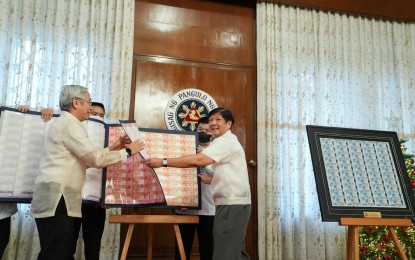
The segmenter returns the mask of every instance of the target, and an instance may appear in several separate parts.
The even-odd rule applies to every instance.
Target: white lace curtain
[[[382,21],[279,5],[271,2],[259,1],[257,5],[257,22],[258,110],[258,197],[259,251],[260,259],[346,259],[346,227],[339,227],[338,223],[322,222],[319,207],[305,126],[309,124],[340,127],[397,131],[400,138],[410,139],[408,147],[415,136],[415,24]]]
[[[109,112],[109,118],[128,118],[131,79],[134,18],[134,0],[107,0],[103,1],[75,0],[68,1],[62,0],[51,1],[43,0],[0,0],[0,104],[8,106],[23,105],[29,105],[33,107],[51,107],[59,110],[58,101],[60,89],[64,84],[78,84],[88,87],[93,100],[104,103]]]
[[[129,114],[133,45],[134,11],[134,0],[52,0],[0,0],[0,105],[7,106],[28,105],[35,109],[49,107],[59,110],[58,100],[61,87],[66,84],[78,84],[88,87],[92,100],[104,103],[108,112],[107,117],[111,121],[121,118],[127,119]],[[39,251],[39,244],[35,222],[28,214],[28,204],[20,204],[18,213],[12,219],[12,233],[8,249],[5,253],[4,259],[36,259]],[[119,225],[107,224],[104,231],[101,254],[101,259],[117,259],[119,247]],[[77,259],[82,259],[82,246],[77,254]],[[118,209],[111,209],[106,212],[116,213]]]

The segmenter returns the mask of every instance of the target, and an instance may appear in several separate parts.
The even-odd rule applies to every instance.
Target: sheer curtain
[[[319,207],[305,126],[309,124],[329,126],[397,131],[400,138],[415,139],[415,107],[413,95],[415,88],[415,24],[383,21],[280,5],[271,2],[259,1],[257,5],[257,18],[258,114],[258,192],[259,254],[261,259],[346,259],[346,228],[332,222],[322,222]]]
[[[59,108],[58,102],[60,89],[64,84],[78,84],[88,87],[93,100],[104,103],[108,112],[107,119],[111,121],[121,118],[128,118],[129,113],[133,46],[134,10],[134,0],[102,0],[98,1],[84,0],[29,0],[0,0],[0,106],[30,105],[34,110],[43,107]],[[8,249],[5,253],[4,259],[36,259],[39,251],[39,244],[35,222],[29,215],[29,204],[19,204],[19,213],[12,217],[12,233]],[[119,225],[111,224],[105,227],[102,243],[101,259],[118,259],[119,241]],[[76,258],[80,260],[83,254],[81,246]],[[120,209],[110,209],[108,213],[120,212]]]

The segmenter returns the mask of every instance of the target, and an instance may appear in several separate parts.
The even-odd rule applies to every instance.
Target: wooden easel
[[[114,223],[129,224],[127,233],[120,260],[125,260],[126,258],[128,249],[135,224],[148,224],[148,236],[147,259],[152,260],[152,251],[153,229],[153,224],[173,224],[181,258],[181,260],[186,260],[183,244],[180,231],[178,224],[195,224],[199,222],[199,216],[182,215],[109,215],[109,223]]]
[[[405,253],[393,227],[412,226],[412,222],[408,219],[393,219],[371,218],[340,218],[340,222],[339,225],[344,226],[348,226],[348,234],[347,257],[348,260],[356,259],[360,259],[359,250],[359,241],[358,226],[387,226],[390,234],[398,252],[400,259],[407,260]]]

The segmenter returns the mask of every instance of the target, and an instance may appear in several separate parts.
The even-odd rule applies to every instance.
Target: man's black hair
[[[199,118],[198,123],[197,125],[202,124],[208,124],[209,123],[209,119],[208,116],[204,116],[204,117]]]
[[[102,108],[105,114],[105,108],[103,104],[99,102],[91,102],[91,106],[98,106]]]
[[[231,121],[231,126],[233,126],[234,122],[234,118],[232,112],[228,109],[223,107],[219,107],[214,109],[209,112],[208,117],[209,118],[214,115],[219,113],[225,120],[225,122],[227,122]]]

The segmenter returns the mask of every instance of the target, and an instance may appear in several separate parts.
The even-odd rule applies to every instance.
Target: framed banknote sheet
[[[399,141],[396,132],[356,129],[315,126],[306,126],[321,212],[323,221],[337,221],[342,217],[355,217],[376,216],[384,218],[414,218],[414,195],[410,185]]]

